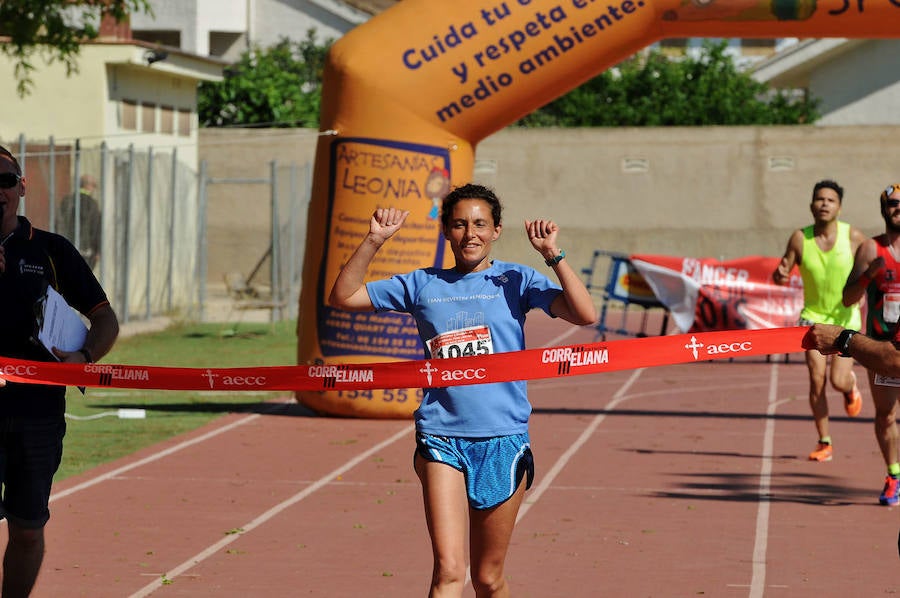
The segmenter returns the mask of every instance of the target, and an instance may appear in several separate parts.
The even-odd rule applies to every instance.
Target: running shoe
[[[849,417],[855,417],[859,415],[862,405],[862,396],[857,384],[857,380],[855,372],[850,371],[853,379],[853,386],[851,392],[844,393],[845,401],[845,411]]]
[[[900,504],[900,478],[889,475],[885,479],[885,483],[883,491],[879,498],[880,505],[893,506]]]
[[[833,448],[831,444],[828,443],[818,442],[817,449],[809,454],[809,460],[821,462],[831,461],[833,457]]]

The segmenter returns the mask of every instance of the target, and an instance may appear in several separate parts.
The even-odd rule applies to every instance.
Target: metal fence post
[[[18,154],[20,158],[20,166],[21,174],[23,177],[27,176],[26,167],[27,159],[27,146],[24,134],[20,132],[18,140],[19,148]],[[25,201],[19,201],[18,215],[26,216],[26,212]]]
[[[80,216],[81,212],[81,197],[80,188],[81,162],[80,139],[76,139],[73,149],[73,162],[74,166],[72,188],[72,197],[74,204],[74,211],[72,223],[73,228],[72,233],[72,241],[76,248],[81,252],[81,220]],[[65,231],[67,235],[70,231]]]
[[[271,248],[270,259],[272,303],[273,307],[270,313],[270,322],[281,320],[281,310],[280,303],[281,299],[280,278],[280,249],[279,236],[280,226],[278,204],[278,186],[277,161],[273,160],[270,167],[271,185]]]
[[[105,284],[106,274],[108,268],[107,247],[109,246],[108,237],[105,233],[106,229],[103,222],[107,221],[106,212],[108,202],[106,201],[107,193],[107,184],[109,152],[107,144],[104,140],[100,146],[99,198],[98,198],[101,217],[100,253],[98,265],[101,285]]]
[[[48,227],[51,232],[57,232],[56,227],[56,167],[55,144],[54,137],[50,136],[48,140],[48,172],[49,178],[48,182],[49,218],[49,225]]]
[[[173,147],[171,159],[170,188],[170,214],[167,238],[169,251],[168,255],[167,276],[167,282],[168,280],[166,308],[170,313],[173,307],[174,265],[175,241],[174,231],[175,229],[175,216],[177,204],[177,176],[178,170],[177,147]]]
[[[152,262],[152,218],[153,212],[152,208],[153,200],[153,161],[154,155],[152,146],[148,148],[147,182],[146,197],[146,233],[147,237],[146,246],[145,269],[145,319],[149,320],[152,314],[151,307]]]
[[[123,302],[122,308],[123,314],[122,322],[128,323],[130,314],[129,305],[130,251],[131,211],[133,196],[134,174],[134,160],[135,154],[134,145],[133,143],[128,146],[128,167],[124,213],[124,226],[123,261],[122,259],[123,267],[119,270],[123,280],[122,288]]]
[[[298,209],[297,205],[298,201],[297,184],[297,164],[292,162],[290,168],[289,196],[288,209],[289,211],[287,220],[288,230],[287,249],[288,253],[287,258],[288,263],[286,269],[287,277],[285,295],[284,299],[285,305],[285,312],[282,317],[291,315],[293,308],[289,306],[294,303],[293,290],[295,286],[295,277],[297,258],[297,215]]]
[[[207,204],[207,163],[204,159],[200,164],[198,187],[198,201],[197,226],[198,234],[197,261],[197,273],[199,313],[199,321],[203,322],[205,318],[206,283],[207,271],[207,240],[206,236]]]

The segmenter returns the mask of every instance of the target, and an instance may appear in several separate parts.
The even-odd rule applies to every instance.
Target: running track
[[[710,362],[532,382],[529,389],[535,409],[531,429],[538,470],[515,532],[506,569],[514,597],[669,597],[702,596],[768,597],[879,596],[900,593],[897,546],[898,510],[876,504],[884,473],[872,430],[872,406],[867,397],[859,419],[844,418],[836,393],[832,401],[835,461],[819,465],[804,460],[816,439],[806,400],[806,371],[799,354],[789,361]],[[225,415],[206,427],[55,485],[47,534],[47,554],[34,597],[240,596],[417,597],[426,595],[431,563],[418,483],[411,468],[412,423],[313,417],[287,397],[284,403],[261,404],[249,412]],[[531,347],[594,341],[593,329],[572,328],[539,315],[528,323]]]

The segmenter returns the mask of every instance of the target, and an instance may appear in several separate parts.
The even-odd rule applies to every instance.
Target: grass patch
[[[211,392],[148,390],[107,388],[87,388],[85,396],[72,387],[67,390],[67,414],[83,419],[67,418],[67,429],[62,464],[55,477],[57,481],[134,452],[140,449],[201,426],[225,413],[251,410],[262,402],[287,394],[283,392]],[[220,324],[176,324],[163,331],[119,339],[114,348],[101,363],[177,367],[209,367],[213,368],[296,365],[297,348],[296,321],[285,321],[272,324],[243,323],[238,327]],[[146,409],[146,419],[120,419],[116,413],[122,408]]]

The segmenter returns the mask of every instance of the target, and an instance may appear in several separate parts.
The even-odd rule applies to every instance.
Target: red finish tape
[[[310,391],[440,387],[573,376],[692,362],[798,352],[803,351],[802,342],[807,326],[756,330],[717,331],[552,347],[473,357],[346,365],[338,364],[228,368],[183,368],[106,364],[75,364],[18,360],[0,356],[0,377],[8,381],[73,386],[206,391],[289,391],[306,390]]]

